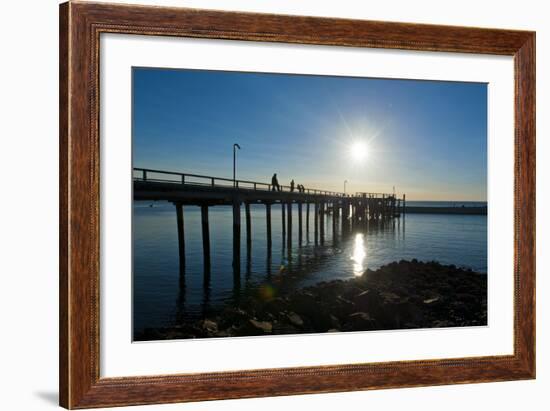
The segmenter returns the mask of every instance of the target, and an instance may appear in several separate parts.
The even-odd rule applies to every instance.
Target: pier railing
[[[233,188],[257,191],[272,191],[273,186],[267,183],[247,180],[235,180],[227,178],[194,174],[151,169],[137,168],[133,168],[133,179],[136,181],[144,181],[170,183],[185,185],[208,187]],[[344,197],[344,193],[332,191],[309,188],[304,188],[303,193],[307,194]],[[279,191],[284,192],[292,192],[291,187],[287,185],[279,185]],[[299,193],[295,185],[294,192]]]

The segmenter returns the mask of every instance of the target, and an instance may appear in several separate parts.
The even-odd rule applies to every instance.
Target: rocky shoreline
[[[259,292],[254,296],[248,297],[237,306],[227,306],[211,317],[191,323],[162,328],[148,329],[134,336],[137,341],[195,338],[336,332],[469,326],[482,326],[487,324],[487,278],[485,274],[433,262],[422,262],[414,260],[389,263],[375,271],[367,269],[362,276],[347,280],[333,280],[297,290],[283,297],[266,297],[266,293]]]

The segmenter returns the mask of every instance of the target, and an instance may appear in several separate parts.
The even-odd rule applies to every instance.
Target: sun
[[[350,149],[351,156],[353,160],[357,162],[365,160],[368,157],[369,151],[367,144],[361,141],[357,141],[352,144],[352,145]]]

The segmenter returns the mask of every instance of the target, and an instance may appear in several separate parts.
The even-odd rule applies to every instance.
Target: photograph
[[[2,324],[2,410],[10,411],[100,410],[163,411],[403,410],[407,411],[548,410],[550,375],[550,268],[550,213],[544,212],[550,196],[550,171],[550,81],[550,18],[545,1],[453,3],[452,7],[437,0],[384,2],[291,0],[29,0],[3,3],[2,119],[0,123],[2,180]]]
[[[263,336],[487,326],[487,128],[487,83],[280,73],[239,72],[148,67],[132,67],[132,313],[133,341],[142,341]]]

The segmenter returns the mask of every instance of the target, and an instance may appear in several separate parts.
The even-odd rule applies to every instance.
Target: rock
[[[403,303],[391,304],[387,304],[384,309],[384,312],[392,313],[384,319],[385,324],[394,328],[402,328],[405,324],[409,322],[414,323],[421,323],[423,320],[423,316],[421,310],[415,305],[408,302],[401,302]]]
[[[311,298],[314,298],[315,296],[312,292],[305,290],[301,293],[304,295]]]
[[[262,331],[267,333],[271,333],[273,328],[272,323],[265,321],[259,321],[254,319],[250,319],[249,322],[256,328],[262,330]]]
[[[331,322],[333,327],[339,329],[341,325],[340,322],[340,320],[335,316],[331,314],[330,317]]]
[[[364,291],[363,289],[356,286],[351,286],[342,291],[342,296],[346,299],[352,299],[356,296],[360,294]]]
[[[433,322],[432,327],[450,327],[455,325],[450,321],[446,320],[445,320],[437,320]]]
[[[388,303],[393,304],[400,302],[402,299],[400,296],[394,293],[390,292],[381,292],[380,295],[383,298],[384,302],[384,303]]]
[[[372,320],[372,319],[367,313],[363,312],[357,312],[350,315],[350,318],[360,318],[364,320]]]
[[[288,302],[287,300],[280,297],[278,297],[273,299],[266,302],[265,303],[263,309],[265,312],[269,312],[273,314],[287,309]]]
[[[218,325],[218,328],[227,328],[247,321],[250,316],[247,312],[240,308],[235,308],[231,307],[226,309],[221,313],[220,318]]]
[[[339,294],[336,298],[337,300],[342,302],[346,304],[352,304],[352,301],[349,300],[340,295]],[[366,291],[359,294],[360,295],[365,293],[369,291]]]
[[[203,321],[202,328],[209,333],[213,333],[213,334],[218,332],[218,327],[217,323],[211,320],[206,319]]]
[[[300,315],[307,317],[313,317],[318,311],[318,304],[313,297],[307,294],[301,293],[296,293],[289,303],[290,311],[295,312]]]
[[[299,327],[303,326],[304,323],[301,317],[297,314],[293,312],[292,312],[288,314],[287,317],[292,324]]]
[[[435,298],[431,298],[423,300],[424,305],[425,304],[429,304],[427,305],[435,303],[439,301],[440,297],[433,297]]]
[[[349,320],[347,324],[347,330],[353,331],[357,331],[370,330],[376,328],[376,320],[372,319],[370,315],[364,312],[357,312],[349,315]]]
[[[383,300],[379,293],[373,290],[366,290],[355,297],[353,301],[357,310],[368,313],[375,317],[380,313],[382,308]]]
[[[304,331],[300,330],[291,324],[287,322],[283,322],[275,321],[273,323],[273,329],[272,333],[277,335],[284,334],[296,334]]]

